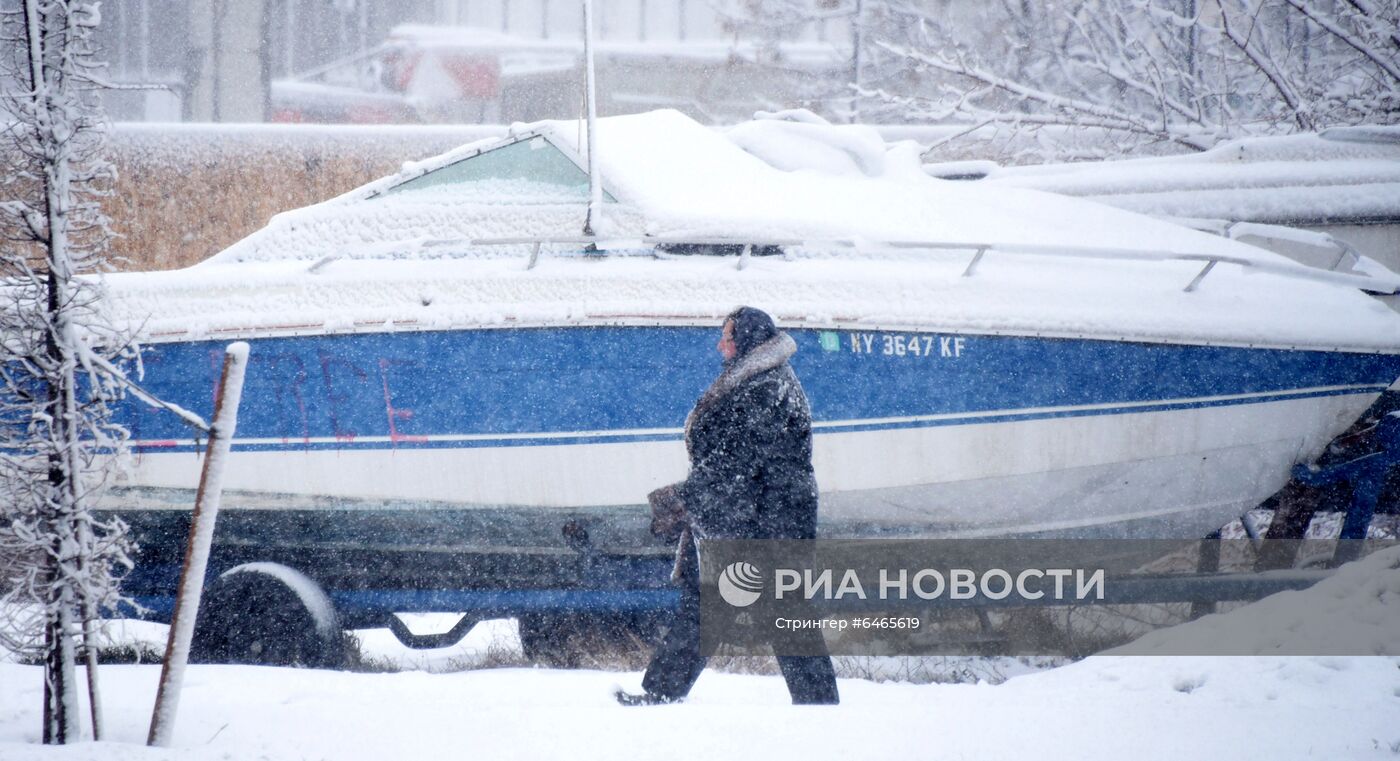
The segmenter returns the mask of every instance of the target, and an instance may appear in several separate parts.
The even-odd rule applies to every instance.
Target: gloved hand
[[[650,530],[652,534],[669,542],[676,542],[681,532],[688,524],[689,520],[684,504],[679,495],[677,485],[672,484],[652,491],[648,496],[648,501],[651,507],[652,515]]]

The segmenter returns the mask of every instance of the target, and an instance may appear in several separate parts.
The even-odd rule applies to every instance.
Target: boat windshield
[[[589,190],[587,173],[544,137],[536,136],[482,152],[439,168],[386,190],[380,197],[408,194],[428,194],[449,196],[454,200],[464,197],[487,202],[534,203],[586,202]],[[612,197],[605,193],[604,201],[614,201]]]

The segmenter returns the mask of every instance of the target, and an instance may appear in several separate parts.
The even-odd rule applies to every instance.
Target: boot
[[[685,698],[671,698],[656,693],[644,692],[639,694],[627,692],[619,689],[615,693],[615,697],[622,706],[639,706],[662,705],[681,702]]]

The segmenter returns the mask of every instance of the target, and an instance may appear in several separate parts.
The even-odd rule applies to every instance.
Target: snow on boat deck
[[[739,269],[735,257],[578,256],[566,246],[526,270],[527,247],[482,247],[462,242],[487,238],[576,236],[583,225],[583,194],[572,203],[559,195],[503,199],[459,185],[379,195],[392,186],[475,154],[491,142],[473,143],[322,204],[279,215],[264,229],[203,264],[181,271],[110,275],[113,309],[158,339],[282,330],[320,332],[630,321],[710,322],[739,303],[759,304],[790,324],[1075,336],[1095,338],[1387,351],[1400,347],[1400,317],[1357,289],[1222,263],[1191,294],[1182,291],[1201,269],[1202,261],[1143,261],[1133,258],[1160,251],[1232,258],[1274,268],[1295,266],[1271,252],[1108,207],[1036,191],[933,179],[922,172],[913,143],[887,144],[870,128],[778,121],[754,122],[719,134],[670,111],[600,120],[598,140],[604,186],[617,202],[605,204],[600,236],[630,240],[646,237],[816,240]],[[1047,249],[1096,248],[1108,258],[1045,256],[1026,250],[991,250],[971,277],[962,274],[982,242]],[[542,134],[566,152],[574,151],[580,135],[573,121],[517,126],[516,134]],[[937,241],[969,244],[961,250],[894,250],[881,241]]]
[[[1129,211],[1189,218],[1210,218],[1284,224],[1393,222],[1400,217],[1400,127],[1361,126],[1326,129],[1323,133],[1231,140],[1205,152],[1189,155],[990,169],[983,184],[1002,187],[1035,189],[1100,201]]]

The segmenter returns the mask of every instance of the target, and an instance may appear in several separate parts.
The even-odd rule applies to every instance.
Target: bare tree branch
[[[1390,47],[1399,40],[1394,8],[1368,0],[1200,0],[1187,6],[1179,0],[1105,0],[1092,4],[1029,5],[1009,0],[978,6],[950,6],[935,1],[901,0],[888,5],[894,18],[867,35],[884,62],[864,86],[870,96],[904,118],[993,124],[1028,133],[1047,125],[1104,129],[1102,149],[1120,154],[1167,142],[1201,148],[1229,136],[1314,130],[1333,125],[1400,121],[1400,65]],[[1055,146],[1030,140],[1044,158]],[[975,141],[985,130],[966,136]]]
[[[1299,127],[1304,130],[1313,130],[1315,126],[1311,116],[1304,112],[1298,95],[1272,62],[1252,46],[1248,35],[1241,36],[1231,23],[1230,14],[1222,1],[1216,0],[1220,12],[1223,30],[1228,39],[1255,64],[1258,70],[1269,82],[1287,105]]]
[[[1343,28],[1333,20],[1318,12],[1300,0],[1285,0],[1293,7],[1309,19],[1345,43],[1386,72],[1393,80],[1400,81],[1400,67]]]

